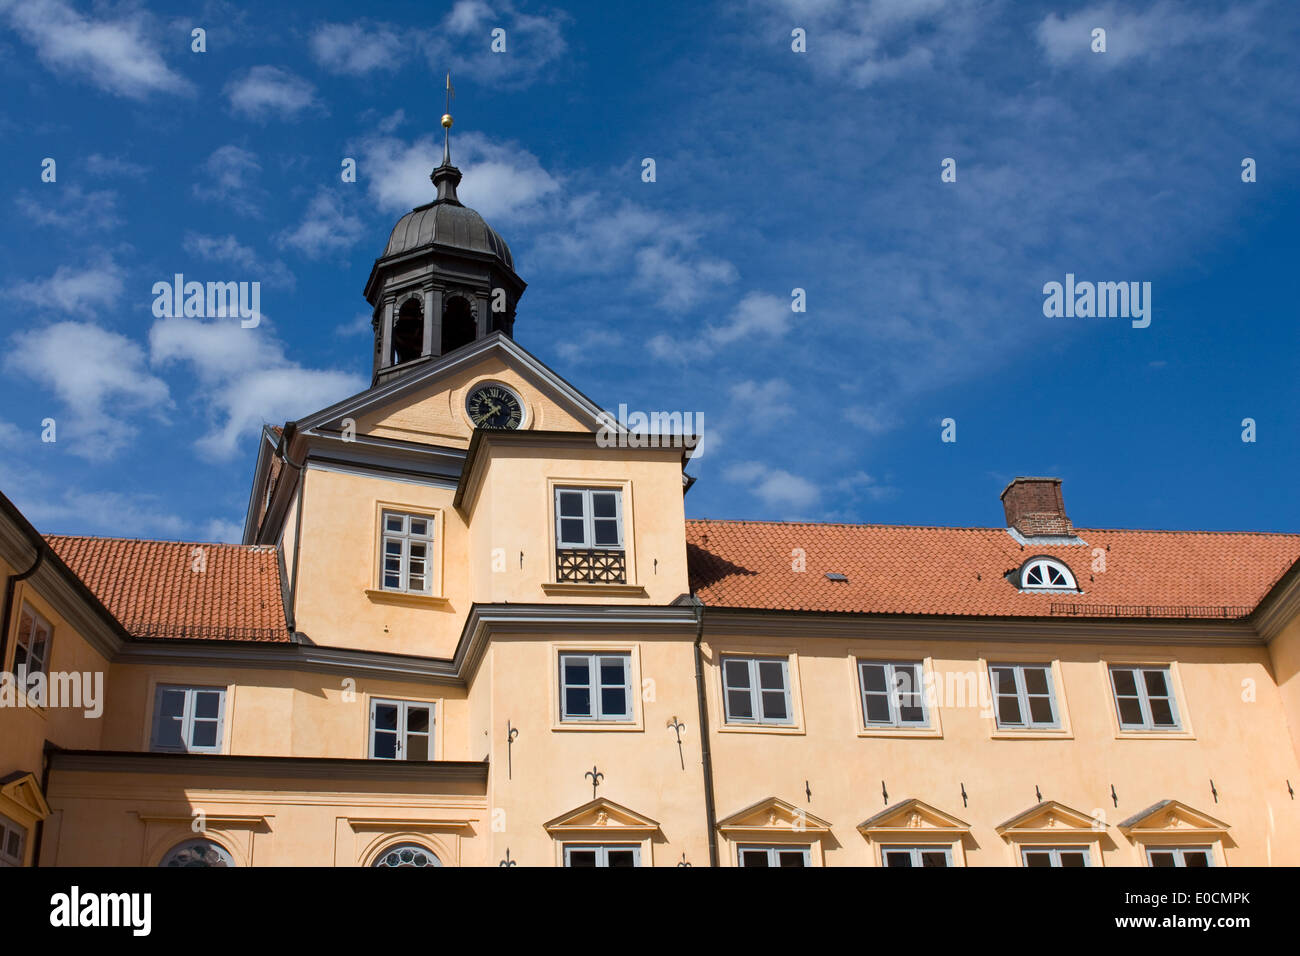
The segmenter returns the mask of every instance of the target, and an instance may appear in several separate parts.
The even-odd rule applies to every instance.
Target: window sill
[[[414,606],[449,608],[450,604],[449,599],[438,595],[418,594],[378,589],[366,589],[365,594],[372,602]]]
[[[991,735],[991,739],[1009,739],[1013,740],[1036,739],[1074,739],[1073,732],[1067,729],[1041,729],[1037,730],[1025,728],[1015,729],[1009,729],[994,730]]]
[[[627,721],[592,721],[572,720],[556,721],[552,723],[551,731],[565,732],[644,732],[644,726],[640,718]]]
[[[648,593],[643,586],[632,584],[606,584],[581,582],[549,582],[542,584],[543,592],[550,595],[589,596],[619,596],[648,598]]]
[[[857,737],[886,737],[929,738],[942,739],[942,733],[938,728],[930,727],[885,727],[868,727],[860,728],[857,732]]]
[[[798,725],[756,724],[725,723],[716,729],[721,733],[750,733],[788,735],[801,735],[805,734],[804,728]]]
[[[1128,740],[1196,740],[1195,736],[1191,731],[1183,730],[1171,730],[1167,731],[1157,730],[1140,731],[1136,730],[1123,730],[1115,732],[1115,739]]]

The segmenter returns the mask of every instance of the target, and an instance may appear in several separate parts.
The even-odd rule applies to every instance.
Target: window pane
[[[430,729],[430,712],[427,706],[408,705],[406,727],[408,733],[420,733],[427,734]]]
[[[1016,694],[1016,686],[1013,669],[1004,667],[997,667],[991,669],[994,692],[998,694]]]
[[[888,850],[884,852],[885,867],[900,867],[911,868],[913,863],[910,850]]]
[[[1153,724],[1158,727],[1169,727],[1176,726],[1176,722],[1169,699],[1151,699],[1149,703]]]
[[[1052,864],[1050,851],[1025,851],[1024,856],[1024,864],[1028,867],[1051,867]]]
[[[568,866],[573,867],[597,867],[595,849],[587,849],[579,850],[573,849],[568,851]]]
[[[593,514],[595,518],[615,518],[617,514],[615,493],[610,492],[592,492]]]
[[[583,496],[581,492],[561,492],[559,496],[559,512],[562,517],[582,517],[584,513],[583,506]]]
[[[619,529],[617,520],[601,519],[596,519],[593,526],[595,541],[595,545],[599,547],[610,547],[619,545]]]
[[[726,660],[724,664],[725,685],[730,688],[748,688],[750,684],[748,662],[741,660]]]
[[[742,867],[769,867],[768,854],[766,850],[741,850],[740,856]]]
[[[402,550],[402,542],[399,540],[385,539],[385,552],[387,556],[400,558]]]
[[[1176,867],[1175,854],[1171,851],[1151,851],[1149,855],[1150,865],[1153,867]]]
[[[620,657],[608,658],[600,658],[600,680],[602,685],[617,685],[621,687],[626,683],[625,659]]]
[[[590,684],[588,659],[584,657],[565,657],[564,662],[564,680],[566,684]]]
[[[208,748],[215,747],[217,743],[217,721],[202,720],[193,722],[192,729],[192,739],[190,745],[194,747]]]
[[[1061,866],[1072,868],[1086,867],[1087,863],[1087,854],[1083,851],[1061,851],[1060,856]]]
[[[736,719],[752,719],[753,715],[751,704],[751,697],[749,691],[728,691],[727,695],[728,707],[728,717]]]
[[[585,538],[584,523],[581,518],[563,518],[560,523],[561,543],[564,544],[580,546],[585,544]]]
[[[383,730],[396,731],[398,724],[398,707],[394,704],[375,704],[374,709],[374,724],[376,729]]]
[[[397,736],[396,731],[382,731],[376,730],[373,739],[373,753],[376,758],[393,759],[397,758]]]
[[[215,718],[219,715],[220,703],[220,693],[211,691],[195,692],[195,716],[199,718]]]
[[[1136,680],[1133,671],[1126,669],[1116,669],[1112,671],[1112,677],[1117,694],[1135,696],[1137,692]]]
[[[1021,723],[1021,715],[1020,708],[1017,698],[1004,696],[997,699],[998,722],[1003,725],[1015,725]]]
[[[404,758],[409,761],[426,761],[430,759],[429,746],[429,737],[424,734],[412,734],[407,737]]]
[[[386,573],[384,579],[384,587],[387,588],[396,589],[400,588],[400,579],[398,575],[394,573],[392,574]]]
[[[869,694],[865,697],[867,722],[889,723],[890,718],[887,695],[882,694]]]
[[[428,535],[429,531],[429,523],[427,519],[412,517],[410,519],[410,534],[414,536],[423,537]]]
[[[899,708],[899,718],[901,722],[910,723],[920,723],[924,722],[924,711],[920,705],[904,704]]]
[[[21,858],[21,839],[18,833],[14,831],[10,831],[6,833],[5,852],[12,858],[18,859]]]
[[[386,514],[385,523],[386,530],[392,532],[401,533],[403,530],[404,518],[400,515],[390,514]]]
[[[764,691],[761,693],[764,718],[778,720],[786,720],[789,716],[786,706],[784,691]]]
[[[601,711],[603,716],[614,717],[622,716],[627,714],[627,696],[624,686],[616,687],[603,687],[601,691]]]
[[[1024,669],[1024,681],[1027,694],[1039,694],[1044,695],[1049,692],[1049,681],[1046,668],[1035,667]]]
[[[805,867],[805,859],[803,851],[777,850],[778,864],[781,867]]]
[[[1135,697],[1127,697],[1118,699],[1118,706],[1121,722],[1126,725],[1140,726],[1143,722],[1139,700]]]
[[[1208,851],[1199,851],[1187,850],[1183,852],[1183,861],[1185,867],[1205,868],[1210,866]]]
[[[422,563],[427,554],[427,545],[421,542],[412,542],[410,546],[410,558],[413,564],[418,560]]]
[[[585,687],[570,687],[565,690],[565,714],[569,716],[591,716],[591,697],[590,690]]]
[[[609,849],[607,852],[607,867],[635,867],[635,851],[628,849]]]
[[[1162,670],[1145,670],[1143,675],[1148,693],[1153,696],[1169,696],[1165,672]]]
[[[922,859],[922,866],[929,868],[947,868],[948,864],[947,859],[947,852],[940,850],[938,851],[922,851],[921,855]]]
[[[887,692],[887,680],[884,666],[877,664],[865,664],[860,667],[864,689],[870,692]]]
[[[784,675],[784,666],[781,662],[773,661],[760,661],[758,665],[760,687],[765,690],[783,690],[785,686]]]
[[[1028,702],[1032,721],[1036,723],[1049,724],[1055,721],[1050,699],[1046,697],[1031,697]]]

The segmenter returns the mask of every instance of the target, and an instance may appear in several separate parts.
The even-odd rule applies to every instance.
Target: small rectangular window
[[[1055,699],[1051,664],[995,664],[989,666],[997,728],[1026,728],[1043,729],[1060,727]]]
[[[584,653],[564,653],[560,655],[560,672],[561,720],[566,721],[632,721],[631,659],[629,653]]]
[[[621,489],[556,488],[557,548],[604,549],[618,550],[623,548]]]
[[[727,723],[782,724],[793,724],[788,665],[787,658],[722,657],[722,672],[726,717]]]
[[[383,533],[381,537],[381,589],[414,594],[431,594],[434,572],[434,519],[430,516],[387,511],[382,512]]]
[[[564,848],[564,866],[569,867],[640,867],[640,846],[635,844],[627,845],[618,845],[592,844],[588,845],[566,844]]]
[[[21,608],[19,625],[14,660],[14,673],[18,676],[20,669],[26,675],[27,687],[31,686],[38,674],[48,675],[52,634],[52,629],[49,623],[29,605],[24,603]]]
[[[779,845],[773,846],[743,845],[738,848],[739,866],[744,867],[811,867],[811,854],[809,846],[795,846]]]
[[[434,759],[433,735],[435,711],[433,703],[373,698],[371,702],[370,719],[370,758],[416,761],[428,761]]]
[[[952,866],[951,848],[946,846],[883,846],[881,852],[884,866],[889,867],[947,868]]]
[[[1025,867],[1065,867],[1072,868],[1087,867],[1091,865],[1089,848],[1084,846],[1048,847],[1036,847],[1022,847],[1022,862]]]
[[[217,753],[221,751],[224,737],[224,707],[226,692],[225,688],[160,685],[156,688],[151,749],[155,751]]]
[[[26,839],[26,830],[8,817],[0,814],[0,867],[21,867],[24,863],[24,850]]]
[[[1177,705],[1174,697],[1169,666],[1110,666],[1110,675],[1120,726],[1126,730],[1168,731],[1180,729]]]
[[[901,727],[926,727],[929,723],[922,683],[923,667],[920,662],[858,661],[864,726]]]
[[[1152,847],[1147,849],[1147,858],[1150,866],[1159,868],[1178,867],[1204,868],[1213,866],[1213,856],[1211,846],[1193,846],[1191,847]]]

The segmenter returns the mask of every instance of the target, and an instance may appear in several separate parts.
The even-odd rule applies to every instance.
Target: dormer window
[[[1019,586],[1024,590],[1045,590],[1050,591],[1077,590],[1076,582],[1069,568],[1060,561],[1044,557],[1036,557],[1029,560],[1021,569]]]

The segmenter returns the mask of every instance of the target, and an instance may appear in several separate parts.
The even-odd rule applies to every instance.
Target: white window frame
[[[596,855],[596,868],[609,868],[608,856],[611,850],[616,851],[629,852],[633,853],[633,867],[641,867],[641,844],[635,844],[566,843],[563,846],[563,863],[565,868],[573,866],[570,861],[572,851],[594,851]]]
[[[1108,671],[1117,720],[1123,731],[1178,732],[1183,730],[1173,678],[1172,669],[1169,665],[1147,665],[1109,664]],[[1150,706],[1151,696],[1146,684],[1145,674],[1150,671],[1160,672],[1165,680],[1166,696],[1155,695],[1156,699],[1167,699],[1173,721],[1170,725],[1159,725],[1154,723]],[[1126,723],[1120,708],[1120,697],[1138,701],[1142,719],[1141,724]],[[1115,673],[1120,670],[1133,672],[1137,694],[1121,694],[1115,682]]]
[[[24,863],[26,847],[27,830],[7,816],[0,814],[0,867],[22,867]],[[16,855],[9,851],[9,845],[12,837],[16,837],[18,846]]]
[[[995,724],[998,730],[1037,730],[1058,729],[1062,727],[1060,705],[1056,691],[1054,668],[1051,663],[999,663],[988,663],[988,670]],[[1053,718],[1051,723],[1033,720],[1029,704],[1029,697],[1042,698],[1041,694],[1029,694],[1025,681],[1025,670],[1030,668],[1043,670],[1046,674],[1048,691],[1047,695]],[[1004,723],[999,706],[1000,698],[1013,696],[1006,693],[1000,693],[994,671],[1007,668],[1013,672],[1017,700],[1021,718],[1020,723]]]
[[[745,853],[767,853],[768,868],[779,868],[779,854],[786,853],[801,853],[803,860],[803,866],[807,868],[812,866],[811,846],[804,844],[738,844],[737,849],[737,867],[744,867]]]
[[[1047,846],[1029,844],[1020,846],[1020,852],[1021,864],[1023,868],[1029,866],[1026,855],[1032,853],[1049,853],[1050,868],[1062,868],[1061,853],[1082,853],[1085,867],[1093,866],[1091,848],[1088,844]]]
[[[587,722],[605,722],[628,723],[634,720],[633,688],[632,683],[632,654],[627,651],[561,651],[558,656],[559,668],[560,719],[562,723]],[[607,687],[617,687],[616,683],[607,685],[602,682],[600,670],[601,661],[619,658],[624,668],[624,679],[623,686],[626,711],[619,714],[604,714],[602,691]],[[570,714],[568,708],[567,691],[571,688],[587,688],[591,712],[587,714]],[[588,669],[588,684],[569,684],[566,679],[566,660],[584,659]]]
[[[954,867],[951,845],[931,844],[906,845],[900,844],[881,846],[881,863],[883,867],[889,867],[888,856],[891,854],[908,853],[910,861],[910,866],[914,868],[923,868],[923,854],[930,853],[941,853],[944,857],[944,868],[950,868]]]
[[[624,550],[625,542],[622,488],[597,487],[556,486],[554,503],[555,513],[555,538],[557,550]],[[595,530],[594,495],[613,495],[618,537],[617,544],[595,544]],[[566,494],[580,494],[582,498],[583,539],[565,539],[563,531],[563,520],[576,520],[576,516],[561,517],[561,497]],[[612,519],[605,517],[598,520],[608,521]]]
[[[436,517],[433,515],[382,508],[380,512],[379,579],[380,590],[389,592],[424,595],[432,595],[435,570]],[[425,548],[424,584],[418,588],[411,587],[411,552],[413,544],[423,544]],[[399,553],[397,559],[399,566],[396,572],[390,571],[387,566],[389,557],[388,550],[390,543],[397,545]],[[426,522],[427,535],[413,534],[410,529],[412,519]],[[394,531],[389,529],[389,517],[401,519],[401,530]],[[389,576],[395,573],[398,579],[398,587],[389,584]]]
[[[415,735],[427,737],[427,761],[435,761],[435,733],[437,712],[435,702],[374,697],[370,698],[368,752],[369,759],[403,761],[412,759],[404,755],[408,749],[410,733],[408,726],[408,716],[411,708],[426,709],[429,717],[427,733]],[[396,729],[390,734],[388,730],[381,731],[396,738],[395,747],[397,755],[393,757],[381,757],[376,754],[376,711],[379,706],[395,706],[397,710]]]
[[[721,655],[720,664],[725,722],[734,725],[760,725],[791,726],[795,723],[791,685],[789,658],[733,655]],[[782,718],[766,716],[763,701],[763,693],[776,693],[775,689],[761,689],[759,678],[760,664],[780,663],[786,716]],[[733,716],[731,706],[730,694],[745,692],[749,693],[751,717]],[[747,665],[748,687],[734,686],[728,683],[728,667],[729,663],[741,663]]]
[[[928,728],[930,724],[930,714],[925,697],[924,682],[925,667],[923,661],[904,660],[890,661],[886,660],[858,659],[857,665],[861,711],[864,726],[870,728],[890,727],[907,728]],[[868,714],[867,701],[868,695],[878,697],[882,694],[878,691],[868,692],[864,670],[868,667],[884,667],[886,686],[884,693],[890,716],[885,720],[871,720]],[[897,682],[897,670],[899,668],[914,668],[917,676],[915,687],[907,694],[919,700],[922,717],[918,721],[904,720],[900,717],[902,693]]]
[[[1021,590],[1042,591],[1078,591],[1077,583],[1073,574],[1067,565],[1060,561],[1049,557],[1042,556],[1031,559],[1024,564],[1019,577]],[[1040,577],[1040,583],[1032,583],[1028,580],[1030,573],[1037,569]],[[1051,573],[1059,575],[1065,583],[1052,582]]]
[[[224,748],[225,721],[227,698],[227,688],[214,686],[161,684],[155,686],[153,717],[150,740],[150,751],[155,752],[186,753],[221,753]],[[183,711],[179,718],[181,726],[182,746],[161,746],[159,739],[160,724],[163,718],[162,703],[164,695],[170,692],[184,692]],[[218,695],[218,709],[216,719],[196,717],[196,700],[199,693],[214,693]],[[200,746],[192,744],[195,722],[216,723],[215,743],[211,746]]]
[[[48,676],[53,640],[53,627],[47,619],[28,603],[23,602],[20,609],[20,620],[15,648],[13,672],[16,680],[18,668],[23,666],[29,678],[38,673]],[[45,636],[43,656],[37,659],[40,667],[32,668],[32,650],[37,633],[42,630]],[[23,617],[30,617],[32,623],[25,641],[22,635],[22,621]],[[18,657],[20,651],[24,656],[24,661],[20,666]]]
[[[1150,858],[1152,853],[1172,853],[1174,857],[1174,868],[1186,868],[1185,855],[1188,852],[1203,853],[1208,861],[1206,866],[1211,867],[1215,866],[1215,855],[1213,846],[1207,845],[1168,846],[1150,845],[1145,847],[1145,855],[1147,867],[1155,867]]]

